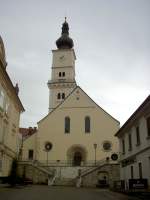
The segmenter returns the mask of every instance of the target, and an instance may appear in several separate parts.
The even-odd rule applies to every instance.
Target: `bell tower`
[[[75,75],[75,62],[76,58],[75,53],[73,47],[74,46],[73,41],[69,36],[69,27],[65,17],[65,21],[62,25],[62,31],[61,36],[56,42],[57,49],[52,51],[53,56],[52,61],[51,79],[48,81],[49,95],[49,112],[50,112],[60,104],[72,91],[76,86]]]

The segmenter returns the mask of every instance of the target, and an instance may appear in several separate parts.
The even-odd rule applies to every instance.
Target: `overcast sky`
[[[55,41],[60,37],[62,24],[66,15],[70,28],[70,36],[74,41],[74,47],[77,59],[76,62],[76,80],[78,85],[97,103],[110,114],[114,117],[119,120],[122,125],[150,93],[150,0],[75,0],[25,0],[0,0],[0,34],[4,41],[8,65],[7,70],[14,84],[18,81],[20,90],[19,95],[26,111],[21,118],[21,127],[36,126],[37,122],[45,116],[48,112],[48,105],[49,91],[47,86],[47,82],[50,78],[51,72],[52,55],[51,50],[56,48]]]

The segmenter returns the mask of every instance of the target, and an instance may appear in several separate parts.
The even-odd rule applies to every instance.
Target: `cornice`
[[[48,85],[49,89],[56,88],[54,89],[61,88],[72,88],[76,87],[76,83],[74,83],[68,84],[70,83],[66,84],[61,84],[57,83],[59,84],[55,83],[57,84],[52,84]]]
[[[150,111],[150,94],[144,101],[135,111],[130,117],[118,131],[115,135],[115,136],[120,137],[131,128],[131,127],[136,125],[140,118],[144,116],[145,117],[149,115]]]
[[[69,68],[74,68],[74,66],[63,66],[59,67],[55,66],[57,67],[51,67],[51,69],[56,69]]]
[[[2,84],[5,90],[6,93],[7,91],[7,95],[12,97],[11,98],[11,99],[13,98],[15,103],[18,105],[16,106],[20,108],[19,109],[22,113],[24,110],[24,108],[17,94],[16,93],[15,89],[9,76],[6,70],[0,65],[0,73],[2,76],[2,80],[3,80]]]

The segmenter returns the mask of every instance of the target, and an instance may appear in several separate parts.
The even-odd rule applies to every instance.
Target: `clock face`
[[[59,60],[62,61],[66,60],[65,59],[65,57],[66,56],[63,55],[59,56]]]

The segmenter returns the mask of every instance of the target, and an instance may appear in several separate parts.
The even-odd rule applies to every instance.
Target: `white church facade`
[[[73,40],[69,36],[69,27],[66,21],[63,24],[61,37],[56,41],[57,49],[52,51],[53,55],[51,78],[48,82],[49,94],[49,114],[38,122],[38,131],[36,136],[30,136],[37,141],[36,149],[33,149],[34,153],[34,159],[51,163],[53,162],[60,161],[73,165],[81,165],[103,159],[110,156],[114,153],[118,153],[118,145],[117,140],[113,135],[119,130],[119,122],[99,106],[76,84],[75,77],[75,62],[76,58],[74,49],[73,48]],[[24,155],[24,159],[28,159],[28,151],[26,148]],[[24,148],[29,145],[28,144],[24,144]],[[27,147],[31,150],[33,147]],[[28,143],[28,141],[24,142]]]
[[[49,94],[49,113],[42,119],[38,123],[37,132],[24,140],[22,160],[35,160],[44,165],[51,167],[72,167],[72,170],[79,168],[91,166],[98,166],[98,163],[105,160],[111,159],[112,155],[118,155],[118,141],[116,137],[114,137],[115,133],[119,130],[120,123],[93,101],[77,84],[75,80],[75,64],[76,56],[73,47],[73,41],[69,36],[69,26],[65,19],[65,21],[62,26],[62,30],[61,37],[56,42],[57,49],[52,51],[53,55],[51,73],[51,78],[48,82]],[[74,171],[75,177],[77,174],[77,170]],[[65,170],[71,170],[70,168],[66,168]]]

